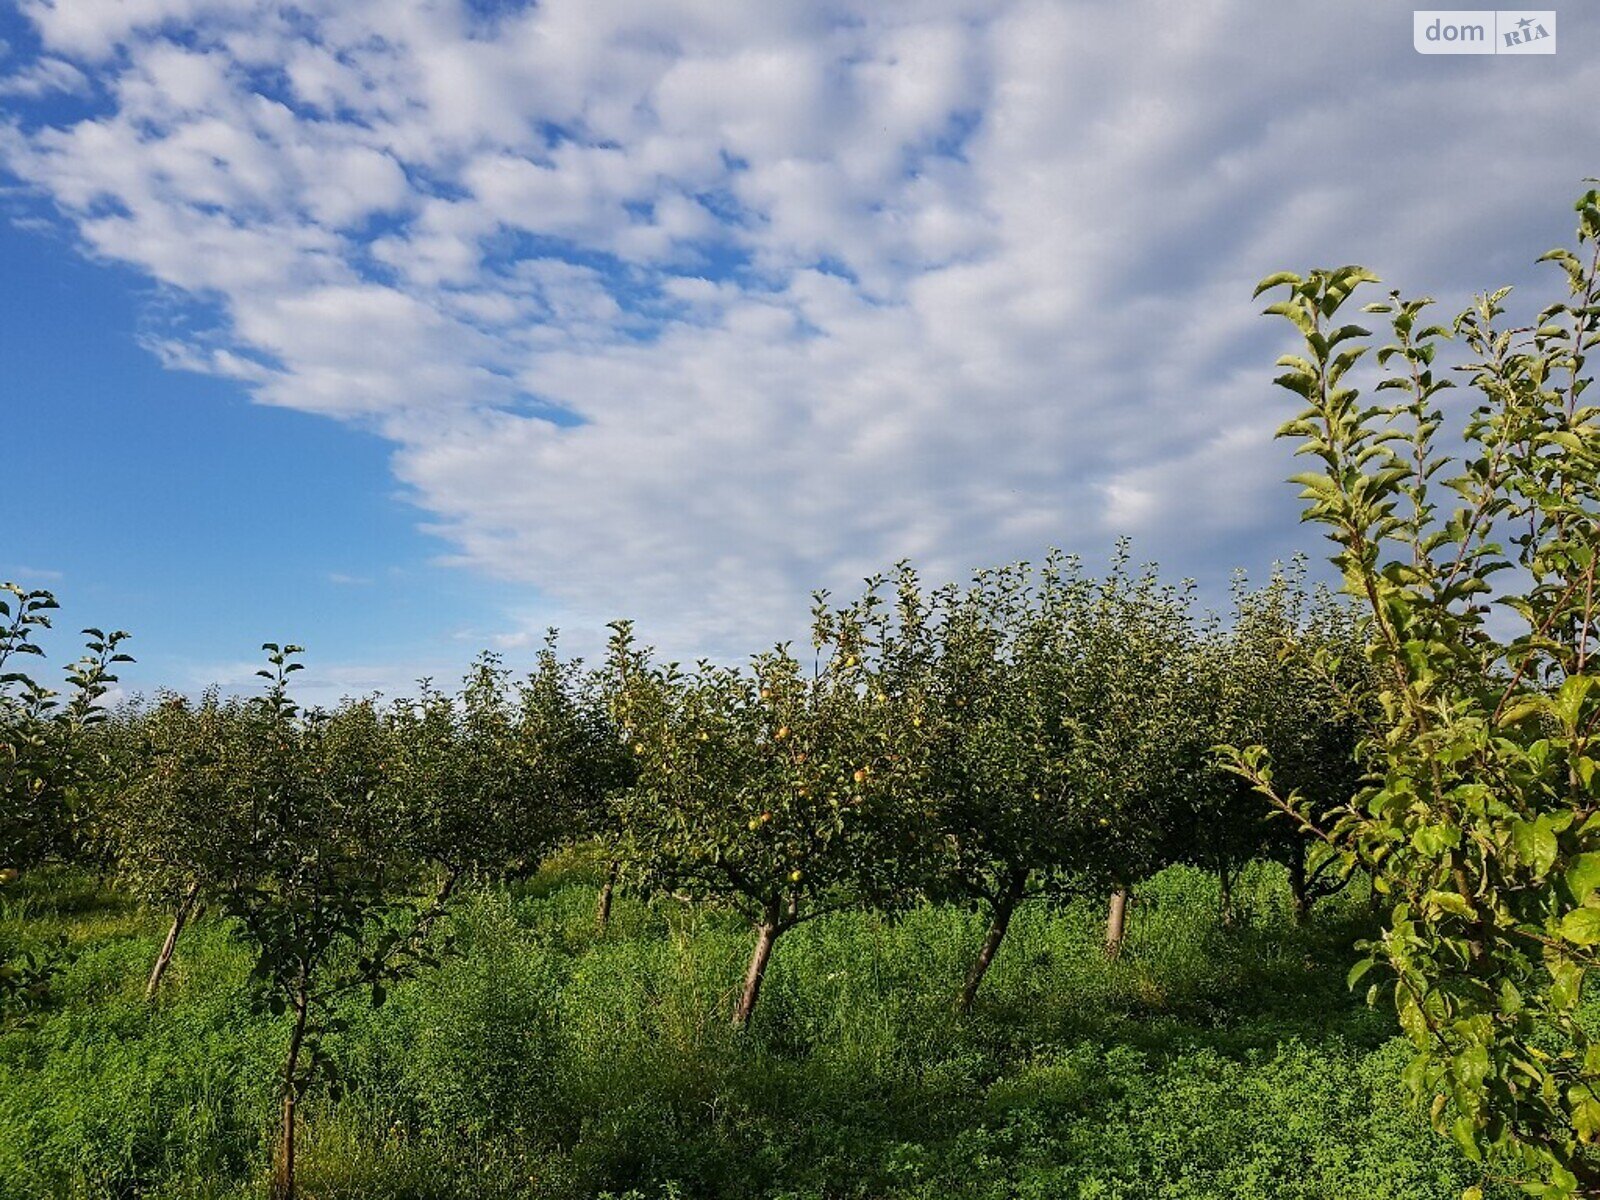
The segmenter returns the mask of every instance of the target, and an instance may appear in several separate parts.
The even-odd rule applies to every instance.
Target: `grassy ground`
[[[1406,1054],[1387,1012],[1367,1010],[1342,984],[1366,907],[1357,899],[1331,903],[1304,932],[1288,925],[1281,877],[1261,866],[1243,880],[1244,917],[1231,929],[1218,925],[1215,882],[1177,868],[1140,889],[1124,958],[1108,965],[1099,951],[1098,907],[1021,914],[970,1019],[953,1017],[948,998],[981,931],[974,915],[924,908],[897,921],[853,913],[804,926],[780,941],[753,1031],[739,1036],[725,1022],[750,936],[725,916],[620,900],[608,935],[593,932],[594,888],[569,873],[474,897],[457,921],[463,954],[395,992],[380,1011],[355,1005],[335,1051],[350,1088],[337,1104],[314,1099],[305,1133],[302,1182],[311,1197],[766,1198],[1199,1198],[1454,1198],[1474,1179],[1455,1150],[1428,1130],[1396,1084]],[[246,1006],[246,962],[222,925],[203,919],[185,935],[160,1002],[142,1002],[143,977],[163,931],[160,920],[70,874],[27,879],[0,892],[0,943],[43,944],[64,932],[76,952],[37,1027],[0,1037],[0,1192],[9,1197],[243,1197],[261,1195],[282,1026]]]

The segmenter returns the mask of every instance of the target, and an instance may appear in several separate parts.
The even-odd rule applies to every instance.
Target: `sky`
[[[1118,537],[1220,602],[1229,576],[1320,545],[1298,521],[1289,448],[1271,435],[1292,408],[1269,383],[1288,338],[1250,293],[1268,272],[1356,261],[1455,310],[1486,287],[1551,285],[1536,256],[1571,239],[1571,198],[1600,168],[1600,11],[1568,5],[1554,56],[1421,56],[1412,49],[1412,11],[1389,0],[1058,0],[1054,2],[618,0],[0,0],[0,576],[59,593],[63,630],[94,623],[133,631],[127,688],[248,685],[262,640],[306,644],[310,699],[452,677],[481,648],[526,662],[551,624],[591,657],[618,616],[672,656],[731,658],[803,633],[812,590],[848,593],[904,557],[936,581],[1062,547],[1101,563]]]

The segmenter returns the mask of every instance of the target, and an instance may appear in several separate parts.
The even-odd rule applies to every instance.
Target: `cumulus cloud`
[[[1253,280],[1278,267],[1359,259],[1412,286],[1449,295],[1529,276],[1525,263],[1564,233],[1562,196],[1600,162],[1600,134],[1569,117],[1576,101],[1600,93],[1600,63],[1573,29],[1552,59],[1420,58],[1382,0],[1317,9],[1219,1],[708,4],[565,0],[496,9],[460,2],[161,0],[22,0],[45,50],[5,78],[15,115],[0,128],[0,162],[77,231],[86,252],[133,265],[217,314],[213,327],[151,341],[173,366],[236,378],[263,401],[368,424],[394,443],[394,470],[455,563],[527,585],[567,621],[593,629],[613,614],[635,614],[666,643],[719,652],[794,631],[811,587],[841,587],[906,555],[941,575],[1062,545],[1093,550],[1126,531],[1178,569],[1220,580],[1237,561],[1258,567],[1301,541],[1271,430],[1282,411],[1267,382],[1278,342],[1248,299]],[[49,76],[94,79],[104,102],[65,119],[26,106]]]
[[[81,70],[61,58],[42,57],[0,80],[0,96],[40,97],[56,93],[80,93],[89,90],[89,80]],[[0,57],[4,57],[4,45],[0,42]]]

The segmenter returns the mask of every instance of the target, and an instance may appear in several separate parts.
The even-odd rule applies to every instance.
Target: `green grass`
[[[751,937],[726,915],[620,899],[607,936],[593,932],[594,888],[577,876],[552,873],[523,888],[475,895],[456,919],[462,954],[394,992],[381,1010],[351,1005],[349,1029],[329,1043],[350,1085],[338,1103],[314,1097],[303,1137],[303,1189],[320,1200],[471,1197],[802,1198],[1336,1198],[1454,1198],[1475,1178],[1453,1148],[1429,1131],[1396,1082],[1406,1054],[1387,1012],[1366,1009],[1342,978],[1366,915],[1359,896],[1328,905],[1306,931],[1288,925],[1281,877],[1267,866],[1251,869],[1238,889],[1244,914],[1232,929],[1218,925],[1215,881],[1175,868],[1140,889],[1125,955],[1113,964],[1101,955],[1098,905],[1021,913],[970,1018],[953,1016],[949,997],[982,930],[975,914],[927,907],[896,920],[851,913],[802,927],[779,942],[753,1030],[740,1036],[725,1019]],[[248,1009],[245,959],[219,922],[202,919],[186,933],[159,1003],[142,1002],[143,977],[163,931],[161,920],[71,874],[42,875],[11,886],[0,897],[0,944],[42,944],[64,933],[75,950],[38,1025],[0,1039],[0,1193],[8,1197],[241,1197],[262,1195],[282,1024]]]

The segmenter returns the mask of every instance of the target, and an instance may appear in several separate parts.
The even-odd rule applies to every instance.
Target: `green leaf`
[[[1550,870],[1558,854],[1557,840],[1546,818],[1542,817],[1533,822],[1517,821],[1513,824],[1513,845],[1521,862],[1531,868],[1536,876],[1543,876]]]
[[[1496,723],[1500,727],[1510,726],[1549,708],[1549,700],[1541,695],[1533,694],[1521,697],[1506,706],[1502,711]]]
[[[1353,989],[1359,980],[1369,972],[1375,964],[1375,960],[1371,957],[1367,957],[1356,962],[1352,967],[1347,975],[1347,988]]]
[[[1252,298],[1258,297],[1264,292],[1276,287],[1286,284],[1298,284],[1302,281],[1300,276],[1292,272],[1283,271],[1274,273],[1262,279],[1255,287]]]
[[[1427,903],[1440,910],[1471,920],[1476,914],[1467,898],[1454,891],[1434,890],[1427,893],[1425,899]]]
[[[1559,1011],[1573,1007],[1579,1002],[1585,971],[1568,957],[1553,957],[1546,962],[1552,981],[1550,1000],[1553,1007]]]
[[[1600,852],[1585,852],[1573,857],[1564,874],[1564,882],[1575,903],[1579,905],[1584,905],[1596,888],[1600,886]]]
[[[1460,1116],[1455,1119],[1451,1126],[1451,1137],[1472,1162],[1481,1162],[1482,1154],[1477,1142],[1476,1131],[1473,1123],[1467,1116]]]
[[[1600,908],[1580,908],[1569,911],[1563,918],[1560,925],[1561,936],[1576,945],[1585,946],[1600,944]]]

